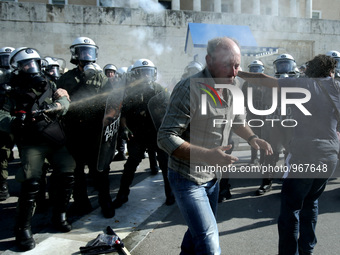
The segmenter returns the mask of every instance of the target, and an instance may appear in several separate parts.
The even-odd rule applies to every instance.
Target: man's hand
[[[71,102],[68,92],[64,89],[60,88],[54,93],[54,97],[57,99],[60,98],[64,96],[66,96],[69,102]]]
[[[232,164],[237,161],[238,161],[238,158],[234,156],[227,154],[226,151],[231,149],[233,147],[230,145],[222,147],[222,146],[214,148],[207,150],[207,152],[205,158],[205,162],[206,162],[211,165],[215,165],[228,166]]]
[[[270,144],[264,140],[259,138],[254,138],[250,141],[250,145],[257,150],[262,149],[264,150],[266,155],[272,155],[273,153],[273,152],[272,148]]]

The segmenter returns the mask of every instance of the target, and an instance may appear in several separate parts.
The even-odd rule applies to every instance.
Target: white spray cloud
[[[154,57],[156,57],[161,55],[172,51],[171,47],[167,45],[162,45],[164,44],[155,41],[152,28],[144,28],[142,29],[135,29],[130,32],[130,36],[135,39],[135,45],[138,45],[144,49],[142,50],[146,53],[144,54]]]
[[[160,4],[159,3],[152,0],[140,0],[139,5],[145,12],[150,13],[158,13],[162,12],[165,8]]]
[[[154,42],[150,41],[149,40],[148,45],[151,49],[153,49],[154,52],[156,56],[159,56],[166,52],[171,52],[172,50],[173,49],[169,46],[164,47],[164,45]]]

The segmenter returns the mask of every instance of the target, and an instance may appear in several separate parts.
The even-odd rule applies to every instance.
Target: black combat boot
[[[262,180],[262,184],[261,185],[256,191],[255,195],[258,196],[264,195],[266,193],[270,191],[271,191],[272,187],[273,177],[273,173],[269,172],[264,177]],[[279,153],[277,152],[275,152],[271,155],[266,155],[264,158],[264,165],[268,166],[272,166],[275,167],[277,162],[279,159]]]
[[[263,195],[267,192],[269,192],[272,188],[272,179],[270,178],[264,178],[262,181],[262,183],[258,190],[256,190],[256,195],[258,196]]]
[[[22,183],[21,193],[18,201],[17,208],[16,216],[15,235],[15,239],[16,243],[20,250],[25,251],[32,250],[35,246],[35,241],[32,234],[31,227],[31,220],[34,213],[35,207],[35,200],[37,195],[39,191],[39,182],[36,180],[28,180]]]
[[[10,197],[8,189],[8,186],[7,181],[3,180],[5,181],[0,181],[0,201],[3,201]]]
[[[53,178],[53,184],[52,186],[54,190],[52,198],[53,208],[52,222],[54,226],[58,231],[63,232],[68,232],[72,230],[72,226],[67,220],[66,212],[68,208],[69,203],[73,189],[74,185],[74,178],[73,173],[65,173]]]
[[[110,193],[110,183],[108,174],[109,172],[109,168],[104,171],[96,174],[95,181],[97,185],[98,189],[98,202],[101,208],[103,216],[106,218],[110,218],[114,217],[115,213],[115,209],[113,205],[112,199]]]
[[[230,190],[231,185],[229,183],[229,178],[222,178],[219,184],[220,186],[219,192],[218,203],[224,202],[232,197]]]
[[[77,170],[78,172],[77,174],[75,170],[75,180],[73,192],[73,199],[74,201],[71,206],[69,211],[71,215],[76,215],[80,216],[85,215],[89,213],[93,210],[90,199],[88,198],[87,191],[87,184],[86,175],[83,173],[79,173],[79,170]]]

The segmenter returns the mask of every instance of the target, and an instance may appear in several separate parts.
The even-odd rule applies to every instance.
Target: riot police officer
[[[290,54],[285,53],[280,55],[279,55],[273,63],[274,67],[275,75],[276,78],[278,78],[297,77],[298,75],[297,66],[295,60]]]
[[[14,144],[12,135],[5,132],[0,132],[0,201],[3,201],[10,197],[7,180],[8,176],[8,162],[10,158]],[[9,55],[15,49],[11,47],[4,47],[0,49],[0,105],[0,109],[3,109],[6,100],[8,100],[6,91],[8,88],[8,84],[10,76]]]
[[[89,169],[89,175],[93,178],[95,187],[98,191],[98,201],[103,213],[104,217],[109,218],[115,216],[115,211],[112,205],[112,200],[110,195],[109,166],[102,172],[97,171],[97,162],[102,130],[102,124],[106,103],[106,99],[112,87],[102,70],[96,62],[98,54],[98,47],[93,40],[87,37],[77,37],[70,46],[71,58],[70,62],[77,67],[63,74],[57,81],[57,87],[67,89],[72,102],[69,110],[65,117],[65,129],[68,140],[67,145],[76,162],[75,175],[75,183],[73,195],[74,201],[72,207],[72,211],[77,214],[84,214],[88,213],[93,209],[87,193],[87,176],[85,173],[85,166],[87,165]]]
[[[42,63],[44,64],[43,68],[42,68],[45,75],[48,79],[54,82],[55,82],[61,77],[61,73],[60,70],[63,70],[66,64],[64,59],[53,57],[48,56],[43,59],[44,62]]]
[[[115,76],[117,71],[117,67],[115,65],[111,64],[106,64],[108,65],[105,65],[103,69],[104,73],[111,83],[113,84],[115,80]]]
[[[41,72],[41,58],[36,49],[21,47],[11,52],[9,59],[12,74],[10,81],[11,91],[5,109],[0,111],[0,129],[13,134],[20,153],[21,168],[16,174],[16,180],[21,182],[21,190],[17,205],[15,232],[16,242],[20,249],[25,251],[35,248],[35,243],[31,229],[31,221],[34,211],[36,198],[39,191],[43,165],[46,157],[53,167],[55,176],[55,185],[54,189],[52,222],[58,231],[67,232],[73,228],[67,220],[66,213],[74,182],[73,172],[75,167],[75,162],[65,146],[65,137],[59,121],[60,116],[66,113],[69,106],[68,95],[66,91],[61,89],[57,89],[45,79]]]
[[[166,199],[166,204],[170,205],[175,202],[169,184],[167,177],[167,171],[168,155],[157,146],[157,133],[156,128],[153,122],[148,108],[148,104],[151,98],[165,90],[160,84],[155,82],[157,78],[157,69],[153,63],[148,59],[139,59],[134,64],[131,70],[132,81],[127,85],[126,94],[123,105],[121,119],[121,125],[123,128],[129,154],[128,158],[124,166],[123,174],[121,178],[119,191],[116,198],[113,202],[115,208],[118,208],[128,201],[128,197],[130,192],[129,188],[132,183],[137,167],[144,157],[144,154],[147,149],[152,149],[156,151],[157,155],[157,159],[164,178]]]
[[[118,86],[119,82],[119,78],[116,77],[117,69],[118,68],[114,65],[112,64],[108,64],[104,66],[103,70],[109,81],[112,85],[113,86]],[[120,127],[119,133],[117,139],[117,145],[116,147],[118,152],[117,153],[114,157],[113,160],[116,161],[126,160],[125,153],[125,140],[122,139],[122,131]]]

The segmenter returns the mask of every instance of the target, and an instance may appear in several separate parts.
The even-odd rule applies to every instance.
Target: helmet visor
[[[54,65],[50,66],[47,67],[45,72],[49,75],[53,77],[58,78],[60,77],[59,67]]]
[[[1,54],[0,57],[0,67],[3,68],[9,69],[10,68],[9,61],[9,54]]]
[[[40,59],[28,59],[26,60],[18,61],[18,70],[27,73],[31,74],[35,74],[40,72]]]
[[[277,61],[275,64],[276,73],[282,74],[292,72],[294,71],[295,66],[294,64],[295,62],[291,60],[279,60],[281,61]]]
[[[340,58],[333,58],[337,61],[336,70],[340,70]]]
[[[140,79],[154,80],[156,76],[156,69],[153,67],[144,67],[142,68],[136,68],[138,69],[134,70],[135,76],[135,78]]]
[[[261,66],[256,65],[258,66],[253,65],[255,66],[250,66],[249,68],[249,72],[258,73],[262,73],[263,71],[263,67]]]
[[[91,46],[87,45],[88,46],[77,46],[75,49],[76,56],[78,60],[83,61],[89,61],[93,62],[96,61],[97,57],[97,49],[95,46]]]

